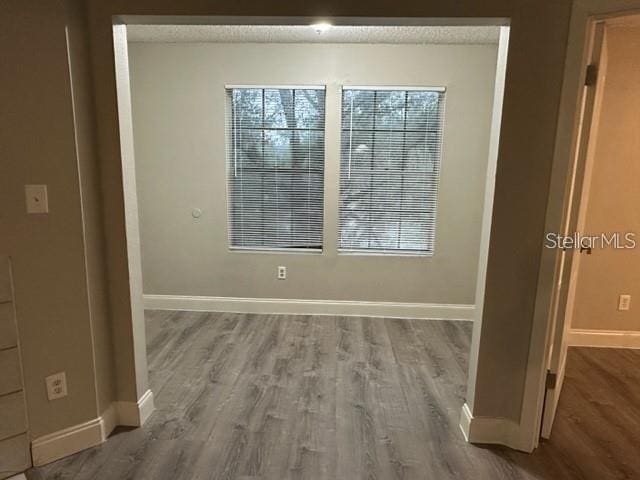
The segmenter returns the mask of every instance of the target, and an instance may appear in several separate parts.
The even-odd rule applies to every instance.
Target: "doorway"
[[[633,366],[639,352],[624,349],[640,347],[639,325],[634,314],[633,300],[638,282],[636,264],[639,258],[637,247],[638,218],[637,201],[640,186],[637,182],[639,144],[637,134],[639,124],[636,112],[640,106],[640,63],[635,53],[640,45],[640,23],[637,14],[592,20],[590,29],[582,111],[564,230],[547,238],[549,248],[562,248],[565,268],[556,291],[557,319],[551,347],[546,399],[541,435],[552,440],[566,432],[568,415],[597,431],[598,416],[608,418],[609,428],[600,431],[602,436],[612,435],[609,444],[614,445],[637,428],[631,419],[637,417],[640,406],[633,402],[636,383],[633,378]],[[618,464],[625,464],[625,444],[619,444],[610,455],[622,455]],[[599,412],[587,414],[588,406],[599,406]],[[578,406],[580,398],[592,398],[586,405]],[[608,417],[607,411],[612,405],[618,412]]]
[[[143,326],[143,297],[138,214],[138,206],[135,189],[136,181],[133,149],[129,68],[127,40],[127,26],[117,24],[114,28],[114,36],[118,85],[118,111],[120,118],[121,140],[125,197],[125,209],[127,221],[127,240],[129,247],[129,265],[131,284],[132,311],[136,322]],[[478,349],[486,271],[493,202],[493,194],[498,148],[498,136],[500,128],[503,89],[506,66],[509,27],[501,26],[499,36],[499,44],[492,104],[488,106],[491,113],[487,125],[489,133],[488,146],[488,160],[486,174],[480,179],[486,182],[483,187],[484,194],[480,202],[484,204],[478,241],[478,269],[473,281],[474,291],[472,295],[475,305],[473,336],[471,348],[469,383],[475,382],[474,370],[478,364],[473,357],[479,354]],[[134,340],[137,347],[136,354],[139,370],[146,370],[146,360],[140,358],[145,352],[144,330],[139,328],[139,336]],[[196,207],[191,214],[196,220],[202,212]],[[234,303],[226,296],[227,305],[236,308]],[[303,305],[308,308],[310,303],[297,302],[296,307]],[[292,23],[297,24],[308,20],[292,19]],[[336,194],[335,185],[326,191]],[[344,304],[334,302],[334,306],[344,307]],[[264,307],[265,303],[261,302],[258,308]],[[360,302],[359,307],[363,307],[365,302]],[[130,22],[135,23],[135,19],[129,18]],[[288,313],[301,313],[294,310]],[[200,297],[195,301],[203,301]],[[429,24],[426,19],[423,24]],[[468,390],[473,392],[473,386]]]

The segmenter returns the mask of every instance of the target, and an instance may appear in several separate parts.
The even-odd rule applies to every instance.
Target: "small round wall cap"
[[[202,210],[198,208],[194,208],[191,213],[193,218],[200,218],[202,214]]]

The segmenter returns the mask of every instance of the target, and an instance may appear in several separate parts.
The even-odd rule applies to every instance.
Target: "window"
[[[344,87],[342,97],[342,118],[339,221],[339,250],[344,251],[361,251],[389,253],[432,254],[434,247],[438,179],[440,167],[444,104],[444,88],[392,88]]]
[[[227,87],[228,108],[227,119],[227,135],[229,164],[229,242],[231,248],[264,249],[297,249],[310,250],[322,248],[323,212],[325,93],[324,87]]]

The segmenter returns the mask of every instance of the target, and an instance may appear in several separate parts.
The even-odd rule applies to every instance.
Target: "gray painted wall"
[[[497,51],[497,45],[416,45],[188,44],[132,43],[129,48],[144,290],[146,294],[186,295],[474,304],[475,289]],[[447,87],[444,139],[434,257],[337,255],[340,85],[419,85]],[[229,252],[227,236],[226,171],[224,126],[225,84],[323,84],[327,86],[324,249],[322,254],[300,254]],[[276,266],[287,265],[288,277],[284,282],[276,279]],[[204,211],[199,220],[190,216],[193,207]]]

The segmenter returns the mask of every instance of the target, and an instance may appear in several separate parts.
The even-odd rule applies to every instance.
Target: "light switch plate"
[[[630,310],[631,295],[627,294],[622,294],[619,296],[618,309],[620,311],[626,311]]]
[[[26,204],[27,214],[40,214],[49,213],[48,204],[47,185],[25,185]]]
[[[49,376],[45,378],[45,381],[47,389],[47,395],[49,400],[53,400],[67,396],[66,372],[60,372]]]

